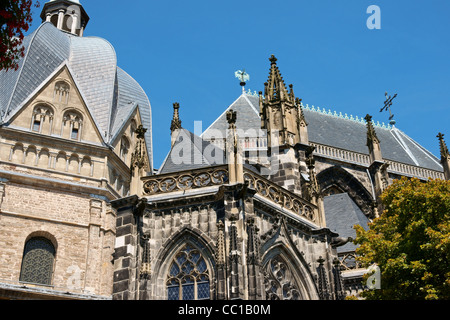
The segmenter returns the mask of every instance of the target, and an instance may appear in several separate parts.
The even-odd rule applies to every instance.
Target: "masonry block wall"
[[[112,256],[114,243],[115,215],[106,198],[87,192],[83,193],[78,190],[63,189],[56,181],[54,184],[48,183],[46,187],[37,185],[26,185],[4,179],[0,186],[1,195],[0,218],[0,278],[3,282],[13,285],[22,285],[19,281],[25,244],[31,237],[45,237],[51,241],[56,251],[52,281],[50,286],[40,286],[43,288],[61,292],[66,292],[100,298],[107,298],[111,295],[112,283]],[[39,289],[40,285],[26,285]]]

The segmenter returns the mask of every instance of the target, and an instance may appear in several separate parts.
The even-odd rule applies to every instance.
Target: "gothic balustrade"
[[[352,162],[364,166],[368,167],[370,164],[370,159],[368,155],[341,149],[324,145],[313,143],[310,144],[315,147],[314,154],[347,162]],[[389,164],[388,171],[389,172],[402,175],[414,176],[420,179],[426,179],[430,178],[437,179],[444,179],[444,174],[440,172],[411,165],[393,161],[387,160],[386,162]]]
[[[244,169],[244,180],[249,183],[249,187],[253,189],[261,196],[302,217],[314,223],[318,222],[318,217],[317,215],[318,211],[316,206],[296,195],[288,191],[274,183],[256,174],[249,170]]]
[[[224,184],[228,182],[228,170],[227,166],[217,166],[213,167],[203,168],[200,169],[153,176],[143,178],[143,183],[144,195],[150,195],[173,192],[219,185]]]
[[[214,186],[219,186],[228,183],[228,166],[217,166],[192,170],[146,177],[142,179],[144,196],[148,196],[167,193]],[[251,171],[244,169],[244,180],[248,183],[249,187],[262,197],[314,223],[318,222],[317,207],[311,203],[292,193]]]

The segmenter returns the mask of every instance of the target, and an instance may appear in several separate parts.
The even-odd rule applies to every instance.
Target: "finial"
[[[440,133],[436,136],[439,138],[440,143],[440,147],[441,157],[444,158],[445,158],[450,155],[449,151],[444,140],[444,134]]]
[[[174,111],[170,129],[171,131],[172,132],[178,129],[181,129],[181,121],[179,115],[179,110],[180,106],[178,102],[174,102],[176,103],[173,103],[173,107]]]
[[[369,143],[375,142],[379,142],[376,132],[373,126],[372,116],[368,114],[367,114],[365,118],[364,119],[366,120],[367,124],[367,145],[369,145]]]
[[[236,122],[237,116],[236,117],[236,112],[231,109],[227,112],[226,117],[227,115],[227,121],[229,125],[230,128],[234,127]]]
[[[277,58],[272,54],[270,58],[269,57],[269,61],[272,63],[270,64],[276,64],[277,60]]]

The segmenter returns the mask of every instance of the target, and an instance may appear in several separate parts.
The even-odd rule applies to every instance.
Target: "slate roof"
[[[360,225],[367,231],[369,220],[353,201],[347,193],[342,193],[324,197],[324,207],[327,226],[330,230],[339,234],[339,237],[347,238],[348,237],[356,238],[356,232],[353,227],[356,225]],[[356,249],[356,245],[350,242],[342,246],[337,248],[338,253],[354,251]]]
[[[216,132],[221,132],[221,135],[225,140],[226,136],[226,131],[228,128],[228,123],[226,117],[227,111],[231,109],[237,113],[236,128],[247,131],[251,129],[257,133],[261,127],[261,122],[259,114],[259,97],[244,93],[236,99],[217,119],[212,125],[205,130],[201,136],[202,138],[207,139],[212,136],[215,136]]]
[[[369,151],[366,145],[367,137],[367,131],[365,122],[357,121],[315,110],[304,108],[303,110],[308,126],[308,133],[310,142],[321,144],[346,150],[368,155]],[[385,128],[376,125],[375,128],[377,135],[380,140],[382,155],[384,159],[417,166],[438,171],[443,171],[442,167],[438,158],[396,127],[390,128]],[[257,130],[261,127],[261,122],[259,112],[259,97],[245,94],[243,94],[225,110],[201,136],[207,140],[213,130],[225,131],[227,127],[226,115],[226,111],[232,109],[237,112],[237,128],[247,131],[250,129]]]
[[[73,75],[76,83],[98,128],[101,133],[106,144],[110,144],[121,128],[121,124],[137,105],[141,113],[143,124],[147,129],[146,136],[147,148],[152,162],[151,107],[147,95],[134,79],[117,66],[116,54],[111,44],[102,38],[94,37],[78,37],[57,29],[49,22],[44,22],[31,34],[24,39],[25,57],[19,61],[19,69],[15,71],[0,71],[0,109],[2,121],[6,122],[13,116],[36,89],[65,63]]]
[[[161,174],[189,170],[197,169],[210,166],[224,164],[226,163],[224,151],[211,143],[202,139],[202,138],[187,130],[182,128],[179,131],[176,141],[169,152],[158,173]]]
[[[356,121],[333,115],[327,114],[322,112],[304,109],[304,113],[308,126],[309,141],[313,142],[360,153],[364,154],[368,154],[368,147],[366,146],[367,136],[367,131],[366,124],[360,121]],[[437,157],[436,157],[396,127],[390,128],[385,128],[378,126],[374,126],[375,130],[380,142],[382,155],[384,159],[390,160],[434,170],[441,171],[443,170]]]

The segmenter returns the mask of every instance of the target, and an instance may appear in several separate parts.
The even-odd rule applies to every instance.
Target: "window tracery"
[[[168,278],[166,283],[168,292],[168,300],[203,300],[210,299],[210,290],[209,273],[206,262],[200,251],[189,244],[186,244],[177,254],[173,260],[169,270]]]
[[[300,293],[296,284],[296,282],[291,271],[284,261],[280,256],[276,256],[276,257],[270,260],[267,265],[265,271],[264,281],[266,296],[266,300],[300,300]]]

